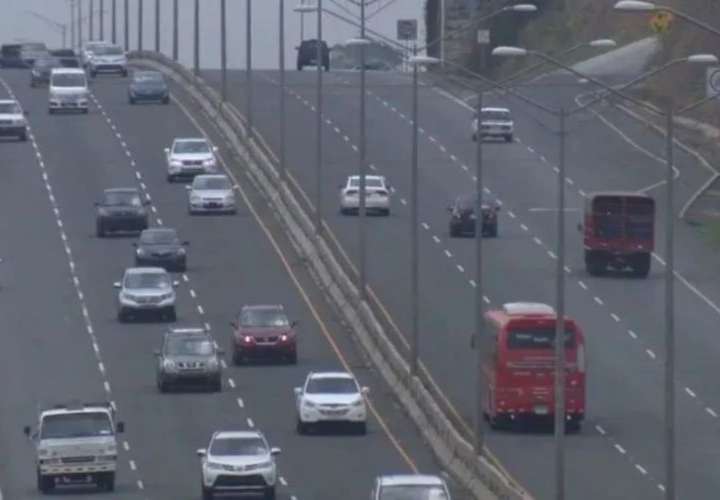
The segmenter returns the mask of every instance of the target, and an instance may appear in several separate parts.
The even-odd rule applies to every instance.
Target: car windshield
[[[171,288],[171,282],[170,278],[167,274],[155,273],[131,273],[126,276],[124,287],[128,289],[147,289],[164,288],[168,289]]]
[[[482,110],[481,116],[483,121],[510,121],[510,113],[507,111],[494,111]]]
[[[202,140],[195,141],[180,141],[176,142],[172,152],[182,154],[191,153],[207,153],[210,151],[209,146],[206,141]]]
[[[381,179],[373,177],[366,177],[366,187],[379,188],[384,187]],[[355,177],[350,179],[350,187],[360,187],[360,181],[359,177]]]
[[[99,46],[92,50],[95,55],[122,55],[124,50],[120,47],[114,46]]]
[[[109,206],[125,206],[130,205],[136,207],[142,206],[141,200],[139,194],[135,192],[130,192],[112,191],[104,193],[104,205]]]
[[[230,182],[227,178],[223,177],[216,177],[206,178],[196,177],[193,187],[194,189],[207,190],[226,190],[231,188]]]
[[[86,80],[84,74],[74,73],[76,74],[57,74],[53,75],[52,80],[52,85],[55,87],[86,87]]]
[[[134,81],[137,83],[152,83],[159,84],[164,83],[164,77],[159,73],[152,73],[148,72],[146,73],[139,73],[134,76]]]
[[[242,312],[240,321],[242,326],[251,327],[287,327],[289,324],[287,317],[281,309],[255,309],[249,308]]]
[[[156,244],[164,245],[179,244],[179,239],[176,232],[173,230],[153,230],[149,231],[143,231],[140,237],[140,243],[150,245],[158,245]]]
[[[381,490],[380,500],[449,500],[443,487],[432,485],[394,485],[392,486],[383,486]]]
[[[219,456],[229,456],[246,455],[255,456],[268,454],[268,449],[266,444],[263,439],[256,437],[236,437],[231,438],[220,438],[213,440],[209,452],[210,455]]]
[[[306,387],[306,392],[310,394],[325,394],[329,393],[334,394],[354,394],[358,392],[358,388],[353,379],[342,377],[318,377],[316,378],[311,378]]]
[[[14,102],[8,103],[0,103],[0,114],[20,114],[21,112],[20,108],[18,104]]]
[[[205,338],[171,338],[168,339],[166,347],[166,353],[171,355],[206,356],[213,354],[213,345],[211,341]]]
[[[49,415],[43,418],[40,433],[40,439],[51,439],[104,436],[111,436],[113,432],[111,421],[107,413],[103,412],[86,412],[80,413]]]

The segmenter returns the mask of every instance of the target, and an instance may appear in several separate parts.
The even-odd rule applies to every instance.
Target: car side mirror
[[[577,230],[582,233],[584,228],[582,223],[578,223],[577,228]]]
[[[236,190],[240,190],[240,186],[239,184],[235,184],[234,186],[233,184],[233,189]]]
[[[190,246],[190,242],[188,241],[183,241],[182,244],[184,246]]]
[[[295,50],[299,50],[301,48],[299,46],[295,46]]]
[[[275,456],[281,454],[281,448],[276,447],[272,447],[270,451],[271,455]]]
[[[220,149],[216,146],[213,146],[212,149],[214,152],[218,152],[219,150]]]
[[[114,284],[113,282],[113,287],[118,289],[122,288],[122,286],[121,282],[115,282]]]
[[[495,211],[501,211],[502,207],[500,204],[496,204],[495,207]]]
[[[124,433],[125,431],[125,423],[121,421],[122,422],[117,422],[116,427],[116,432],[119,433]]]
[[[31,436],[31,427],[27,425],[23,427],[23,432],[29,439]]]
[[[237,329],[238,327],[238,323],[234,321],[232,321],[229,323],[232,328]]]
[[[206,449],[197,449],[197,451],[196,452],[199,457],[205,457],[207,452]]]
[[[191,185],[185,185],[186,190],[189,191],[193,188],[192,187]]]
[[[295,395],[297,396],[301,396],[302,394],[302,387],[295,387],[294,390]]]
[[[170,154],[170,148],[164,148],[164,152],[167,154]]]
[[[94,206],[98,207],[101,206],[101,203],[96,201],[95,203],[94,201]]]
[[[173,287],[176,287],[180,285],[180,281],[176,280],[172,282]]]
[[[138,243],[137,242],[133,242],[132,245],[132,246],[137,248],[138,247]]]
[[[367,386],[361,388],[361,390],[362,394],[366,395],[369,394],[370,390],[369,387],[365,387]]]
[[[23,110],[23,115],[26,116],[30,115],[29,114],[29,112],[25,110],[24,112]]]
[[[454,210],[454,209],[452,205],[448,205],[446,208],[448,212],[453,212]]]

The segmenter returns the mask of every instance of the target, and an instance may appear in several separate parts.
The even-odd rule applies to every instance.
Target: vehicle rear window
[[[214,353],[212,342],[205,338],[170,338],[167,343],[166,352],[171,355],[208,356]]]
[[[223,190],[230,189],[231,185],[228,179],[223,177],[204,178],[196,177],[195,182],[194,180],[193,188],[197,189],[206,190]]]
[[[179,240],[176,231],[172,230],[152,230],[150,231],[142,231],[140,238],[140,242],[144,244],[166,244],[166,245],[179,243]]]
[[[394,485],[390,486],[382,486],[380,493],[380,500],[448,500],[448,496],[442,487],[433,485]]]
[[[384,186],[382,180],[377,178],[366,178],[366,187],[377,188],[383,188]],[[350,187],[360,187],[360,178],[350,178]]]
[[[57,87],[86,87],[86,80],[84,74],[56,74],[52,76],[52,86]]]
[[[483,121],[491,121],[495,120],[500,121],[509,121],[511,118],[509,112],[501,111],[481,111],[481,117]]]
[[[104,193],[104,204],[110,206],[121,206],[130,205],[136,207],[142,206],[142,202],[138,193],[130,191],[125,192],[121,191],[112,191]]]
[[[310,394],[354,394],[359,391],[353,379],[341,377],[334,378],[326,377],[321,378],[312,378],[307,385],[306,392]]]
[[[537,349],[550,350],[554,348],[555,333],[554,329],[535,329],[519,329],[511,330],[507,338],[507,347],[512,350],[524,350]],[[565,348],[573,348],[575,345],[575,336],[572,331],[565,331]]]
[[[125,287],[129,289],[160,288],[171,288],[171,281],[169,276],[165,274],[149,272],[143,273],[140,272],[128,274],[125,283]]]
[[[251,327],[287,327],[289,323],[287,318],[283,311],[278,309],[256,309],[248,308],[242,312],[240,321],[242,326]]]
[[[207,142],[203,140],[195,140],[193,141],[180,141],[176,142],[173,151],[175,153],[182,154],[209,153],[209,146]]]

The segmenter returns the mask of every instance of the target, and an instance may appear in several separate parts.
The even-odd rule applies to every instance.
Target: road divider
[[[335,244],[316,234],[311,213],[301,195],[280,182],[280,176],[266,146],[248,138],[247,123],[235,107],[223,102],[218,92],[186,68],[161,54],[150,52],[134,52],[129,55],[133,64],[162,71],[169,79],[181,87],[215,122],[239,157],[244,161],[243,172],[267,199],[288,236],[291,243],[307,265],[318,285],[335,308],[420,431],[445,469],[478,500],[533,500],[511,477],[488,459],[475,453],[471,443],[464,437],[431,389],[419,378],[410,376],[409,364],[390,337],[370,305],[360,298],[360,293],[336,252]]]

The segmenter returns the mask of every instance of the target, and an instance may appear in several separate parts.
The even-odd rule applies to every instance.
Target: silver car
[[[177,320],[175,307],[176,295],[174,288],[179,282],[173,281],[170,275],[165,269],[157,267],[135,267],[126,269],[122,281],[114,283],[114,287],[120,289],[118,296],[118,321],[124,322],[132,318],[148,315],[164,318],[173,321]]]
[[[205,213],[236,213],[236,201],[234,191],[235,188],[230,179],[225,175],[218,174],[214,175],[199,175],[194,178],[192,185],[187,186],[189,194],[188,199],[188,210],[190,214]]]
[[[170,183],[177,179],[184,178],[192,178],[197,175],[215,173],[217,169],[217,160],[215,156],[218,148],[210,145],[206,139],[202,138],[175,138],[171,147],[165,149],[167,165],[167,179]]]
[[[509,109],[496,107],[483,107],[481,110],[480,121],[476,115],[472,123],[472,134],[473,142],[486,137],[495,138],[501,138],[508,142],[513,142],[514,126],[514,122]]]
[[[370,500],[404,500],[408,499],[419,500],[450,500],[451,498],[447,484],[443,479],[437,476],[418,474],[404,474],[402,475],[389,475],[377,477],[372,491],[370,496]]]
[[[157,385],[160,392],[165,392],[171,387],[183,385],[198,384],[208,387],[212,390],[218,392],[222,391],[222,369],[219,357],[225,353],[215,347],[215,343],[207,331],[201,328],[172,328],[164,334],[162,349],[155,352],[157,360]]]

